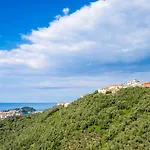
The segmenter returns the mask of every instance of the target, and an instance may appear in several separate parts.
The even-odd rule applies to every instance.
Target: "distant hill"
[[[81,98],[72,103],[66,108],[59,106],[54,107],[50,109],[46,110],[42,113],[38,114],[33,114],[22,116],[11,117],[4,120],[0,121],[0,150],[124,150],[148,150],[150,147],[150,88],[143,88],[138,87],[134,88],[121,89],[118,93],[114,94],[108,94],[106,95],[100,94],[96,91]]]
[[[11,110],[16,110],[20,112],[20,113],[27,114],[31,113],[36,111],[37,110],[31,107],[23,107],[21,108],[16,108],[8,110],[4,110],[3,112],[7,112]]]
[[[28,114],[36,111],[37,110],[31,107],[23,107],[20,109],[18,110],[24,114]]]

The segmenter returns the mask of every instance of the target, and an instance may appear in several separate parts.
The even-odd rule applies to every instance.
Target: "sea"
[[[35,111],[40,111],[41,112],[45,110],[53,107],[57,105],[56,103],[0,103],[0,112],[6,110],[18,108],[27,107],[33,107],[33,108],[37,110]]]

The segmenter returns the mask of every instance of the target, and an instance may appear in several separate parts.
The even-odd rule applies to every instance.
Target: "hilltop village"
[[[107,87],[98,89],[98,93],[107,94],[111,93],[115,93],[119,91],[119,90],[123,88],[134,87],[138,87],[136,86],[141,87],[150,87],[150,82],[141,83],[139,80],[136,79],[128,81],[126,85],[120,84],[112,84]],[[68,103],[60,102],[56,104],[58,105],[56,106],[60,106],[69,107],[67,106],[71,103],[66,102]],[[82,94],[80,98],[84,98],[84,96],[88,95],[86,94]]]
[[[115,93],[119,91],[119,90],[123,88],[134,87],[150,87],[150,82],[141,83],[139,80],[135,79],[134,80],[128,81],[126,85],[120,84],[112,84],[107,87],[98,89],[98,93],[104,94]],[[88,94],[84,94],[80,97],[82,98]]]

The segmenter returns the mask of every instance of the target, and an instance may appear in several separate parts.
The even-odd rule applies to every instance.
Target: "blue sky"
[[[79,1],[61,0],[28,0],[21,2],[18,0],[9,1],[0,1],[0,88],[0,102],[45,102],[72,101],[78,98],[85,93],[90,93],[97,89],[113,83],[122,83],[124,84],[129,80],[136,78],[142,82],[149,81],[150,71],[150,23],[150,2],[147,0],[129,0],[123,1],[117,0],[95,1],[85,0]]]
[[[12,47],[16,47],[16,45],[22,43],[20,34],[24,34],[31,33],[29,32],[33,29],[37,29],[39,27],[46,27],[50,21],[54,20],[55,16],[59,14],[62,14],[62,9],[65,8],[71,8],[70,12],[73,12],[80,8],[84,5],[88,5],[92,1],[88,0],[77,1],[63,0],[23,0],[25,1],[15,0],[11,1],[11,0],[5,0],[0,1],[0,23],[1,21],[0,28],[0,36],[1,34],[0,41],[0,48],[3,49],[11,49]]]

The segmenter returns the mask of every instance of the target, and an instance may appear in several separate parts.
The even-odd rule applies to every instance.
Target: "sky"
[[[73,1],[67,0],[27,0],[25,1],[13,0],[0,1],[0,102],[57,102],[61,101],[68,102],[73,101],[80,97],[82,94],[91,93],[99,88],[105,87],[111,84],[124,83],[125,85],[128,80],[137,79],[143,82],[150,81],[150,43],[150,4],[149,0],[128,0],[124,1],[116,0],[92,0]]]

